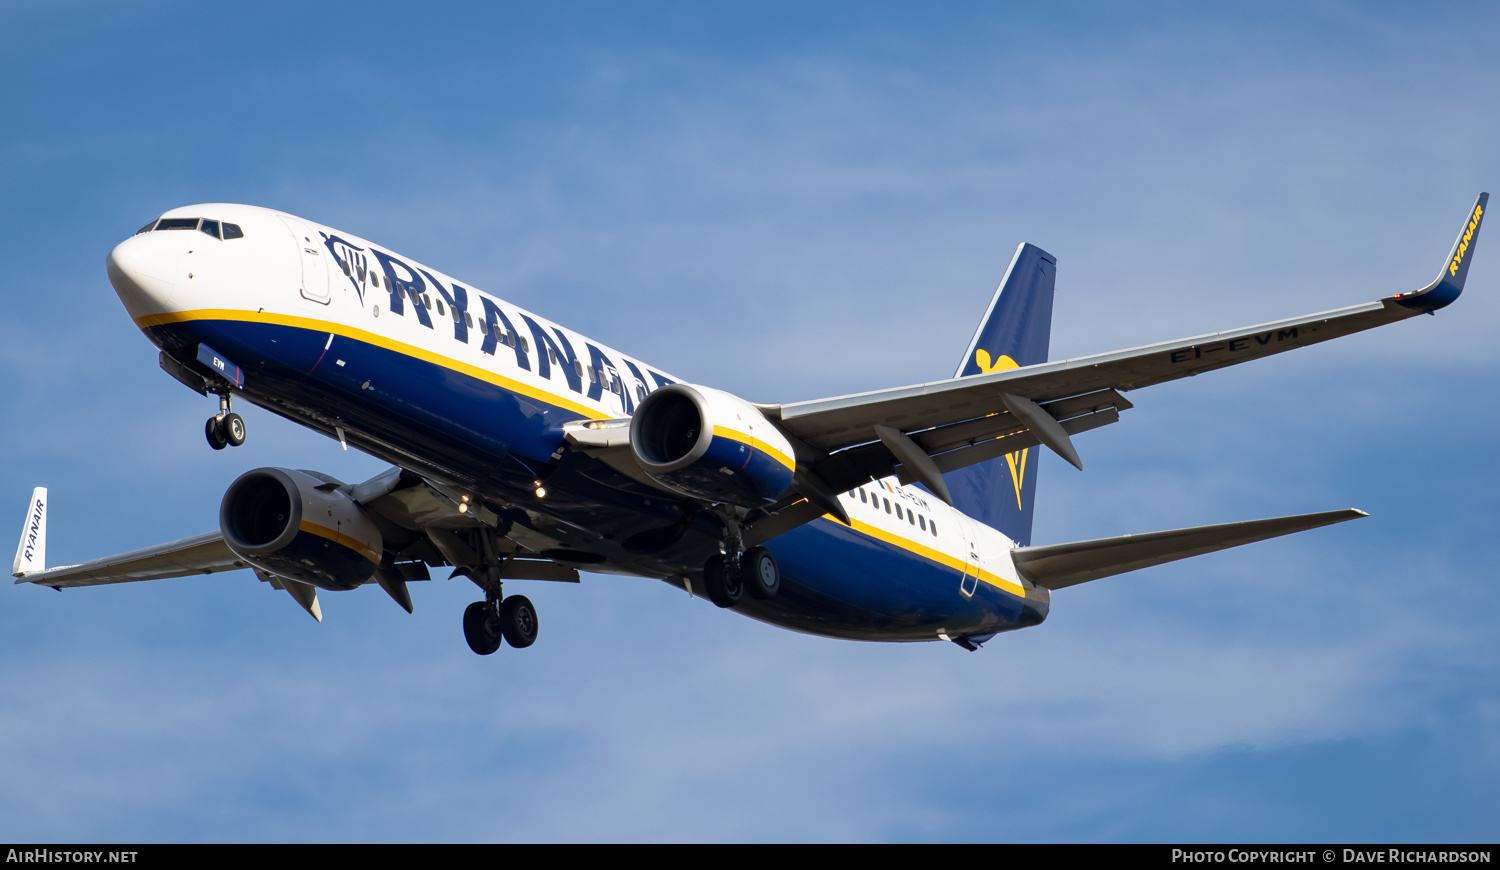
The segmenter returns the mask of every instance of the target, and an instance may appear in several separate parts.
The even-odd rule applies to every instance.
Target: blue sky
[[[1108,350],[1368,301],[1430,281],[1476,192],[1496,185],[1497,13],[1485,4],[1450,4],[1435,12],[1397,4],[391,4],[22,3],[0,5],[0,249],[10,290],[0,323],[1,505],[19,526],[32,486],[51,486],[50,561],[81,560],[212,529],[223,489],[246,468],[284,464],[361,480],[383,466],[253,408],[247,447],[214,454],[201,441],[210,404],[167,377],[107,286],[102,259],[114,244],[167,207],[214,200],[269,205],[362,235],[675,372],[760,402],[800,400],[947,376],[1018,241],[1036,242],[1060,258],[1053,356]],[[1079,438],[1085,473],[1044,458],[1035,539],[1046,542],[1357,505],[1370,519],[1058,592],[1049,621],[969,654],[947,644],[869,645],[802,637],[733,616],[658,582],[587,575],[581,586],[530,585],[543,622],[538,646],[481,660],[463,646],[458,617],[474,594],[464,580],[425,584],[409,617],[375,589],[324,597],[324,625],[247,574],[63,592],[15,587],[0,608],[0,839],[77,841],[530,840],[1494,841],[1500,816],[1500,601],[1496,565],[1500,257],[1485,240],[1463,299],[1448,312],[1251,365],[1138,392],[1121,424]]]

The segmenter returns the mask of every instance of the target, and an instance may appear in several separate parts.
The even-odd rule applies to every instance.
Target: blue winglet
[[[1392,299],[1401,305],[1429,313],[1445,307],[1457,299],[1463,290],[1488,198],[1488,192],[1482,192],[1478,197],[1458,237],[1441,273],[1433,283],[1414,293],[1395,295]]]

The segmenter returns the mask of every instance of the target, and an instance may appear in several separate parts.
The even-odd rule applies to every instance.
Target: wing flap
[[[1204,526],[1016,549],[1011,551],[1014,564],[1023,575],[1037,585],[1056,590],[1110,576],[1367,516],[1362,510],[1349,509],[1259,520]]]

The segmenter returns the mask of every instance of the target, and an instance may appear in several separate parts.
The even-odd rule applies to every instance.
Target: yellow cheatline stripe
[[[719,426],[713,426],[713,434],[717,437],[724,437],[765,453],[790,470],[795,471],[795,462],[780,451],[770,446],[764,442],[745,433]]]
[[[604,419],[608,416],[596,409],[577,403],[566,398],[505,377],[496,373],[425,349],[340,323],[288,315],[232,309],[201,309],[144,316],[134,320],[139,329],[167,324],[205,320],[225,320],[274,324],[327,333],[377,346],[400,354],[449,369],[537,400],[575,412],[588,419]]]
[[[953,569],[961,573],[967,571],[965,562],[941,551],[930,548],[877,527],[851,518],[851,524],[854,530]],[[981,581],[1010,593],[1019,597],[1025,597],[1025,590],[1022,586],[990,572],[979,569],[978,574]],[[839,524],[843,522],[826,513],[823,518]]]
[[[318,536],[355,551],[368,560],[378,565],[380,561],[380,554],[353,538],[339,534],[336,530],[312,523],[304,519],[299,525],[299,530]]]

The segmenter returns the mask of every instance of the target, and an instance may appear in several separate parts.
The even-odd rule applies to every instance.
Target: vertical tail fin
[[[13,576],[18,577],[45,570],[47,488],[43,487],[36,487],[29,505],[13,565]]]
[[[1032,365],[1048,361],[1056,266],[1056,258],[1039,248],[1026,242],[1019,246],[955,373],[955,378]],[[1038,448],[1032,448],[943,475],[958,510],[1000,531],[1022,546],[1030,543],[1037,476]]]

